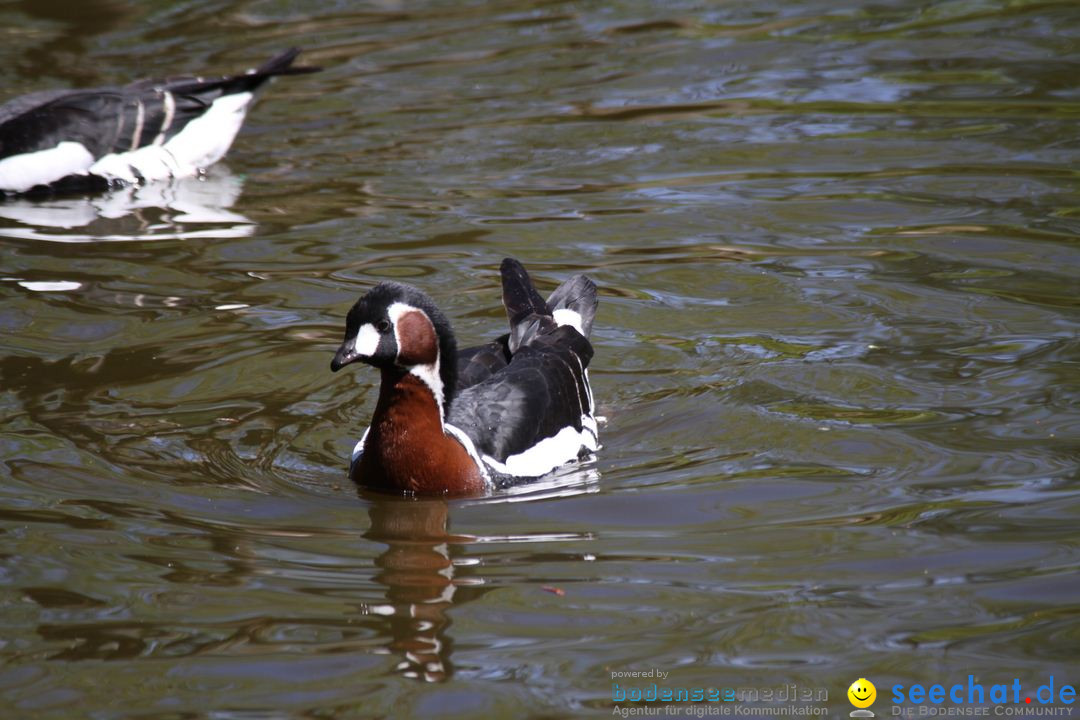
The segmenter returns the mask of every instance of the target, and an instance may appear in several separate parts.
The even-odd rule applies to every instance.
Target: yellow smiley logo
[[[864,678],[860,678],[852,684],[848,689],[848,698],[852,705],[858,708],[866,708],[872,705],[876,699],[876,688],[872,683]]]

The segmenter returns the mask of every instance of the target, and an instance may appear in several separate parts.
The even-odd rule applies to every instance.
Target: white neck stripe
[[[410,367],[409,372],[420,379],[429,389],[432,393],[438,406],[440,422],[445,428],[444,387],[440,372],[441,368],[438,336],[432,323],[432,328],[436,338],[436,359],[432,364],[415,365]],[[430,318],[420,309],[405,303],[395,302],[388,309],[388,314],[393,324],[396,344],[400,355],[402,345],[399,333],[398,322],[403,315],[409,312],[418,312],[431,324]]]

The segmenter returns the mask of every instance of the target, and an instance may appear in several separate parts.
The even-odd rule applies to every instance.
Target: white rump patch
[[[50,149],[16,155],[0,160],[0,190],[15,192],[24,192],[37,185],[46,185],[72,174],[85,174],[94,162],[93,155],[79,142],[65,141]]]
[[[359,354],[366,357],[370,357],[374,355],[379,344],[380,336],[378,332],[371,323],[365,323],[360,328],[354,340],[354,351]]]
[[[579,333],[584,334],[582,319],[581,315],[577,312],[568,308],[562,308],[554,311],[553,317],[558,326],[568,325],[575,328]]]

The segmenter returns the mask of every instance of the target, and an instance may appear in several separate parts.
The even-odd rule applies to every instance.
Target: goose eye
[[[389,331],[391,327],[391,323],[386,319],[382,319],[377,322],[375,326],[377,330],[381,333],[385,333]]]

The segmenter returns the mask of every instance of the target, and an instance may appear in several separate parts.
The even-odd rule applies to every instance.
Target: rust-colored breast
[[[441,422],[439,409],[430,389],[415,375],[384,369],[379,399],[359,462],[353,469],[352,479],[362,485],[378,489],[413,492],[419,494],[475,494],[486,490],[485,481],[472,459],[458,441],[446,435]]]

